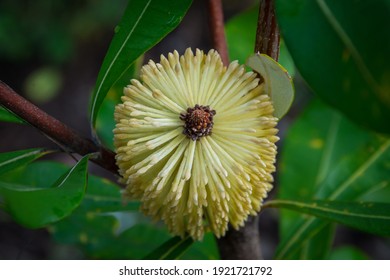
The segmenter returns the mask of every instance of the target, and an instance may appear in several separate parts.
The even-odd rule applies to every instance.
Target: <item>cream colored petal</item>
[[[263,200],[271,189],[273,180],[272,174],[275,170],[277,119],[272,116],[273,108],[269,97],[263,94],[263,86],[258,84],[259,80],[253,72],[246,73],[244,67],[235,62],[225,68],[216,50],[210,50],[207,54],[197,49],[194,53],[188,48],[182,57],[176,51],[160,58],[160,63],[150,62],[141,69],[141,81],[132,80],[130,85],[125,88],[122,103],[117,105],[115,112],[114,142],[117,154],[116,158],[122,180],[126,185],[125,196],[142,201],[141,210],[155,220],[163,220],[172,233],[183,237],[188,234],[195,239],[202,239],[205,232],[211,231],[218,237],[224,236],[229,223],[236,229],[243,225],[249,215],[255,215],[260,209]],[[194,141],[183,134],[184,122],[179,115],[187,112],[187,108],[192,108],[197,104],[215,110],[214,124],[210,135],[204,136]]]

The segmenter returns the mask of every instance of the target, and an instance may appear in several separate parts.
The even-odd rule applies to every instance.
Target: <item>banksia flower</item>
[[[243,225],[249,215],[256,215],[260,208],[263,200],[272,187],[273,178],[271,173],[275,171],[277,120],[273,115],[273,107],[268,95],[264,94],[256,74],[252,72],[246,73],[244,67],[235,62],[225,68],[218,53],[212,49],[207,55],[198,49],[195,54],[188,48],[182,57],[177,52],[169,53],[167,58],[162,55],[160,63],[150,62],[141,69],[140,81],[133,79],[130,85],[125,88],[121,104],[117,105],[115,112],[116,127],[114,131],[117,164],[123,181],[126,185],[125,196],[132,199],[140,199],[142,203],[141,211],[157,220],[163,219],[171,232],[182,237],[188,234],[195,239],[202,239],[205,231],[211,230],[217,237],[224,236],[229,223],[236,229]]]

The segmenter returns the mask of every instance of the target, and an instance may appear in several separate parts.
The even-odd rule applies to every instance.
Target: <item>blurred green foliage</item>
[[[48,63],[62,63],[69,59],[77,45],[90,38],[96,37],[100,36],[102,29],[113,28],[114,24],[122,14],[127,1],[125,0],[117,0],[114,2],[102,0],[60,0],[56,1],[46,0],[25,1],[21,0],[1,0],[0,5],[0,60],[4,60],[18,62],[22,62],[33,58]]]

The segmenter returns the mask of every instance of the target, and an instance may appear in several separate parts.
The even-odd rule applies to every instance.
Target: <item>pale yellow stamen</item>
[[[125,196],[134,199],[140,199],[142,203],[141,209],[146,214],[152,216],[154,220],[163,220],[172,233],[183,237],[188,234],[195,239],[202,239],[204,232],[211,230],[218,238],[224,235],[229,223],[236,229],[243,225],[248,215],[255,215],[260,209],[263,200],[272,186],[273,179],[271,173],[275,171],[277,119],[272,116],[273,108],[269,96],[263,94],[263,85],[259,85],[259,80],[253,72],[246,73],[244,67],[235,62],[225,67],[216,51],[212,50],[205,54],[199,50],[194,53],[188,48],[182,57],[176,51],[160,58],[160,64],[150,61],[142,68],[140,76],[142,81],[131,79],[131,84],[124,89],[123,103],[116,106],[115,114],[116,126],[114,130],[117,163],[126,186]],[[183,131],[189,129],[194,131]]]

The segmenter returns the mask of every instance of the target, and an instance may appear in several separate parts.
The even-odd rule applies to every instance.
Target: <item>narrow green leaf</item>
[[[0,194],[3,198],[6,211],[10,213],[16,221],[25,226],[31,228],[37,228],[42,227],[48,224],[62,219],[67,216],[79,205],[83,198],[87,183],[87,165],[89,156],[85,156],[72,168],[60,178],[49,188],[34,188],[28,185],[22,186],[4,182],[0,182]]]
[[[292,104],[294,97],[295,92],[292,79],[284,68],[278,63],[270,57],[264,54],[254,54],[248,58],[246,64],[263,77],[265,84],[265,93],[271,97],[273,103],[274,109],[274,115],[279,119],[283,117],[288,111]]]
[[[270,201],[263,206],[268,207],[284,208],[311,215],[324,219],[340,223],[374,234],[386,236],[390,236],[390,203],[358,202],[325,201],[319,200],[304,202],[300,201],[278,200]]]
[[[5,107],[0,106],[0,122],[10,122],[14,123],[25,124],[25,122],[20,118],[16,115],[9,111],[4,108]]]
[[[390,133],[388,122],[390,118],[390,97],[389,68],[388,61],[390,61],[390,36],[385,36],[390,28],[388,17],[390,10],[389,0],[369,1],[341,1],[319,0],[312,1],[298,0],[275,0],[278,21],[286,44],[302,76],[319,97],[357,123],[381,133]],[[362,14],[366,15],[362,21]]]
[[[163,37],[173,30],[180,22],[191,4],[191,0],[174,1],[168,0],[131,0],[127,7],[120,23],[116,28],[114,36],[100,70],[94,92],[91,101],[91,125],[94,129],[98,112],[103,101],[109,90],[115,83],[126,71],[138,57],[160,41]]]
[[[19,167],[23,165],[25,165],[33,161],[46,154],[50,153],[51,152],[41,148],[34,148],[36,149],[31,149],[15,151],[12,152],[0,153],[0,174],[2,174]]]
[[[190,237],[183,238],[183,239],[179,237],[173,237],[164,243],[144,258],[144,259],[155,260],[166,260],[179,259],[182,254],[192,245],[193,241]]]
[[[194,242],[191,238],[187,237],[188,238],[183,239],[183,241],[170,251],[171,252],[162,259],[166,260],[171,260],[180,259],[183,254],[187,251]]]

